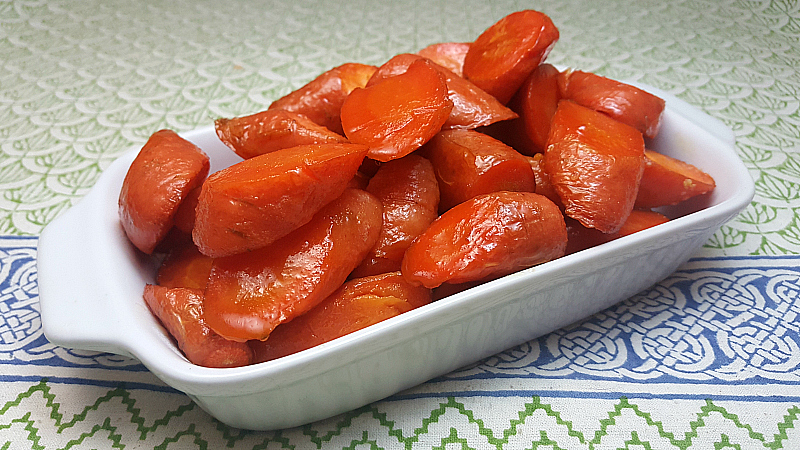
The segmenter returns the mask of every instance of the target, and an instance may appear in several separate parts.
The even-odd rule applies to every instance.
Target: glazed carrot
[[[564,209],[559,196],[543,168],[543,162],[544,156],[542,153],[538,153],[531,157],[526,157],[531,167],[534,174],[536,187],[534,192],[543,195],[555,203],[560,209]]]
[[[191,234],[195,222],[196,208],[201,190],[202,185],[198,185],[189,191],[179,206],[174,217],[174,227],[184,233]]]
[[[455,284],[495,278],[563,256],[567,243],[567,233],[562,214],[558,207],[545,197],[538,194],[526,192],[497,192],[476,197],[454,207],[443,214],[408,248],[402,263],[402,275],[412,283],[418,283],[429,288],[435,288],[445,282]]]
[[[453,108],[442,127],[443,130],[452,129],[471,129],[492,124],[498,122],[516,118],[517,114],[496,99],[473,84],[449,70],[431,61],[427,61],[445,77],[448,91],[448,98],[453,102]],[[378,68],[366,86],[375,84],[389,77],[398,75],[405,72],[410,64],[425,58],[414,54],[400,54],[395,56]]]
[[[439,185],[440,195],[439,211],[442,212],[477,195],[500,191],[517,191],[534,192],[536,185],[535,178],[530,164],[525,157],[501,142],[487,135],[471,130],[449,130],[438,133],[421,151],[423,156],[429,159],[433,165]]]
[[[446,68],[459,76],[463,76],[463,68],[464,60],[469,49],[471,43],[451,42],[441,43],[432,44],[418,51],[417,54],[428,59],[441,66]]]
[[[519,138],[513,147],[522,153],[529,155],[544,152],[550,128],[551,121],[560,100],[560,92],[558,83],[559,71],[553,66],[549,64],[541,64],[531,73],[511,100],[508,105],[519,115],[519,119],[514,119],[515,131]]]
[[[158,244],[173,227],[175,215],[181,203],[191,190],[200,185],[206,177],[210,168],[208,156],[195,145],[169,130],[160,130],[153,134],[148,140],[132,163],[124,179],[119,198],[119,218],[128,238],[138,249],[147,254],[151,254]]]
[[[367,151],[365,146],[353,144],[321,144],[295,147],[276,151],[245,160],[211,175],[203,185],[196,211],[196,222],[193,231],[194,241],[203,254],[216,258],[261,248],[308,222],[321,207],[341,194],[355,174]]]
[[[143,297],[149,308],[160,321],[175,340],[187,359],[194,364],[209,367],[235,367],[253,364],[253,353],[246,343],[234,342],[225,339],[212,331],[207,325],[204,317],[203,304],[203,291],[198,289],[176,288],[169,288],[149,284],[145,286]]]
[[[645,149],[645,167],[635,204],[636,208],[652,208],[676,204],[695,196],[711,192],[715,187],[715,181],[711,176],[692,165],[660,153]]]
[[[340,287],[350,273],[361,261],[377,239],[382,223],[382,207],[379,200],[364,191],[348,188],[343,194],[319,211],[310,222],[281,239],[264,248],[237,255],[215,259],[206,289],[204,305],[209,326],[222,336],[232,340],[266,339],[275,327],[305,313]]]
[[[400,266],[404,253],[413,240],[423,232],[438,215],[439,191],[433,167],[429,161],[415,153],[402,158],[384,163],[370,181],[366,190],[377,197],[383,205],[383,223],[378,240],[359,266],[351,274],[351,278],[355,278],[400,270]]]
[[[158,285],[171,288],[178,287],[198,289],[205,289],[210,272],[213,259],[200,253],[194,244],[189,240],[173,247],[159,267],[157,274],[156,281]]]
[[[355,88],[364,86],[377,67],[356,63],[347,63],[327,71],[300,88],[275,101],[270,105],[268,109],[282,109],[302,114],[314,122],[340,135],[344,134],[341,123],[340,116],[341,107],[345,99]]]
[[[290,148],[300,145],[334,143],[346,143],[347,139],[323,126],[317,124],[304,115],[286,110],[275,108],[247,116],[228,119],[223,118],[215,120],[215,128],[219,139],[241,157],[246,159],[266,153],[285,148]]]
[[[587,227],[595,228],[604,233],[618,232],[632,210],[644,168],[644,140],[640,132],[601,113],[562,99],[554,116],[543,161],[543,167],[565,208],[565,214],[577,220]]]
[[[346,99],[341,109],[341,120],[346,135],[351,142],[364,144],[370,147],[368,157],[384,162],[402,157],[417,149],[439,131],[448,117],[453,106],[447,95],[447,86],[444,77],[424,59],[411,64],[406,72],[362,89],[355,89]]]
[[[574,70],[567,70],[559,75],[559,84],[561,96],[583,106],[602,112],[620,121],[637,129],[649,138],[655,137],[659,129],[665,104],[664,100],[654,95],[633,86],[591,73]]]
[[[471,44],[464,61],[463,76],[485,91],[494,96],[502,103],[507,103],[529,75],[547,56],[559,37],[559,31],[548,16],[538,11],[524,10],[509,14],[487,29]]]
[[[655,211],[634,209],[620,229],[614,233],[604,233],[592,228],[586,228],[577,221],[569,218],[566,220],[568,235],[568,242],[566,254],[569,254],[599,245],[643,230],[670,221],[667,217]]]
[[[399,271],[362,278],[354,279],[346,283],[330,296],[306,313],[290,322],[278,326],[265,341],[251,341],[250,346],[254,350],[256,362],[268,361],[301,351],[348,334],[429,303],[431,299],[430,289],[412,285],[405,281]]]

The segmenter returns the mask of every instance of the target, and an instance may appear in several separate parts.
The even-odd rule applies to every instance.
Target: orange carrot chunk
[[[543,161],[543,168],[565,208],[565,214],[577,220],[587,227],[597,229],[605,233],[615,233],[624,223],[633,208],[644,167],[644,142],[641,132],[601,113],[568,101],[561,101],[554,116]]]
[[[351,142],[363,144],[370,147],[368,157],[383,162],[402,157],[417,149],[439,131],[451,112],[453,105],[449,99],[445,79],[426,59],[411,63],[406,72],[362,89],[357,88],[346,99],[341,109],[341,120],[346,135]]]
[[[340,195],[354,176],[367,151],[365,146],[353,144],[321,144],[295,147],[276,151],[245,160],[211,175],[203,185],[196,211],[196,222],[193,231],[193,240],[203,254],[216,258],[261,248],[308,222],[321,207]]]
[[[158,285],[171,288],[176,287],[199,289],[205,289],[210,272],[213,259],[202,254],[196,247],[191,240],[180,243],[173,247],[164,260],[158,269],[156,281]]]
[[[674,205],[690,198],[710,192],[715,188],[715,181],[711,176],[690,164],[657,152],[645,149],[645,167],[635,204],[636,208],[653,208],[661,206]]]
[[[670,221],[667,217],[655,211],[634,209],[628,217],[624,224],[617,232],[611,233],[604,233],[592,228],[586,228],[577,221],[569,218],[566,221],[568,233],[568,242],[566,254],[569,254],[596,246],[646,229]]]
[[[517,114],[490,95],[473,84],[449,70],[431,61],[427,61],[444,76],[448,90],[448,96],[453,104],[453,109],[442,127],[443,130],[452,129],[471,129],[492,124],[498,122],[516,118]],[[414,54],[398,54],[378,68],[366,86],[375,84],[389,77],[398,75],[405,72],[411,63],[425,58]]]
[[[149,284],[145,286],[143,297],[149,308],[160,321],[175,340],[181,350],[189,361],[200,366],[221,368],[245,366],[253,363],[253,352],[246,343],[229,341],[221,337],[207,326],[203,309],[203,291],[198,289],[178,288],[169,288]]]
[[[278,326],[265,341],[249,341],[254,351],[256,362],[269,361],[310,348],[367,327],[431,302],[431,290],[418,286],[412,285],[404,280],[399,271],[350,280],[330,296],[306,313],[285,324]]]
[[[533,10],[524,10],[509,14],[483,32],[470,46],[464,61],[463,76],[485,91],[494,96],[502,103],[507,103],[529,75],[547,56],[559,37],[558,29],[547,15]]]
[[[477,195],[500,191],[515,191],[534,192],[536,187],[535,178],[530,164],[525,157],[501,142],[487,135],[471,130],[448,130],[438,134],[421,150],[423,155],[432,162],[439,185],[440,195],[439,211],[442,212]]]
[[[647,137],[652,138],[656,136],[660,127],[662,113],[665,107],[665,101],[654,95],[628,84],[609,79],[596,74],[574,70],[568,70],[559,75],[559,84],[562,97],[581,105],[604,113],[620,121],[637,129]]]
[[[153,134],[148,140],[132,163],[123,181],[118,203],[120,221],[128,238],[138,249],[147,254],[151,254],[159,243],[167,234],[173,226],[176,212],[190,191],[201,184],[208,174],[210,164],[207,155],[192,143],[182,138],[172,130],[160,130]]]
[[[344,134],[340,118],[340,110],[345,99],[355,88],[364,86],[377,67],[356,63],[347,63],[327,71],[300,88],[275,101],[270,105],[268,109],[282,109],[302,114],[314,122],[340,135]]]
[[[423,232],[438,215],[439,191],[433,167],[429,161],[415,153],[402,158],[384,163],[369,182],[366,190],[377,197],[383,205],[383,224],[378,240],[359,266],[351,273],[351,278],[362,277],[400,270],[400,265],[405,252],[413,240]]]
[[[241,157],[245,159],[282,149],[301,145],[331,143],[346,143],[348,139],[312,121],[302,114],[280,109],[270,109],[252,115],[228,119],[223,118],[215,120],[215,128],[219,139]]]
[[[567,233],[563,216],[558,207],[545,197],[538,194],[526,192],[497,192],[476,197],[454,207],[443,214],[408,248],[402,263],[402,275],[412,283],[418,283],[429,288],[435,288],[446,282],[452,284],[489,280],[563,256],[567,243]]]
[[[441,66],[446,68],[459,76],[463,76],[463,68],[464,60],[469,49],[471,43],[451,42],[433,44],[426,47],[417,52],[417,54],[430,60]]]
[[[232,340],[266,339],[275,327],[305,313],[340,287],[350,273],[361,261],[377,239],[382,224],[382,206],[377,198],[361,190],[347,189],[342,195],[319,211],[310,222],[281,239],[264,248],[238,255],[215,259],[206,289],[204,305],[209,326],[222,336]]]
[[[553,66],[549,64],[541,64],[528,77],[509,103],[510,107],[520,116],[513,121],[516,127],[515,131],[519,137],[517,146],[511,145],[522,153],[529,155],[544,152],[552,120],[561,98],[558,83],[559,71]]]

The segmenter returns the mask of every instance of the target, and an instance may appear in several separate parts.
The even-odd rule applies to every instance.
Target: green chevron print
[[[311,448],[374,449],[414,448],[507,449],[596,449],[609,448],[696,449],[700,448],[765,449],[794,448],[800,438],[796,429],[800,414],[798,406],[782,405],[771,417],[775,422],[756,430],[746,416],[746,405],[727,406],[710,400],[675,401],[676,408],[669,420],[682,423],[682,427],[666,426],[657,413],[649,408],[647,401],[622,397],[604,402],[606,406],[589,420],[574,421],[564,416],[557,404],[537,396],[520,399],[518,411],[504,415],[512,418],[500,423],[471,398],[440,398],[431,403],[432,407],[414,423],[397,423],[391,418],[401,400],[381,402],[313,425],[274,432],[250,432],[229,428],[209,418],[193,403],[186,401],[174,402],[157,416],[144,416],[137,406],[137,390],[121,387],[95,389],[96,394],[83,396],[80,406],[70,399],[74,411],[66,414],[55,384],[41,379],[0,407],[0,443],[2,448],[59,449],[110,448],[136,448],[144,440],[155,449],[222,448],[273,449]],[[26,411],[34,405],[49,411],[49,421],[33,420]],[[371,432],[363,431],[367,422]]]

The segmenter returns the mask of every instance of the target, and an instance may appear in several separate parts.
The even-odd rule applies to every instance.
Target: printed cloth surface
[[[0,449],[221,448],[661,449],[800,449],[800,182],[800,3],[788,0],[546,1],[401,0],[391,1],[241,1],[0,0]],[[469,42],[502,16],[520,9],[538,9],[551,16],[561,35],[547,62],[653,86],[679,97],[733,129],[738,153],[756,183],[755,199],[741,214],[718,230],[690,261],[660,283],[585,320],[354,411],[297,428],[268,432],[243,431],[223,425],[129,357],[57,347],[44,338],[39,311],[36,262],[38,235],[46,225],[85,195],[112,161],[163,127],[182,132],[210,124],[216,118],[253,114],[332,66],[352,61],[378,65],[397,53],[413,52],[434,42]]]

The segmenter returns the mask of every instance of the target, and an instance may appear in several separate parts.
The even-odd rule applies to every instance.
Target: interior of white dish
[[[288,381],[279,374],[291,369],[331,360],[331,354],[344,355],[335,364],[346,364],[349,358],[364,358],[379,347],[391,345],[387,336],[403,339],[426,330],[426,317],[451,317],[469,313],[461,305],[478,297],[491,297],[492,302],[503,301],[493,297],[493,289],[505,288],[511,283],[524,283],[547,270],[547,266],[600,264],[610,250],[626,251],[663,238],[664,233],[680,233],[688,227],[701,228],[706,221],[714,225],[718,215],[732,216],[752,198],[752,183],[733,149],[733,135],[726,127],[677,99],[663,94],[669,102],[661,132],[652,143],[652,148],[697,166],[715,177],[718,186],[711,195],[665,210],[669,216],[680,218],[664,225],[507,277],[437,302],[315,348],[277,360],[246,367],[227,369],[212,369],[195,366],[186,360],[140,298],[144,284],[153,282],[155,270],[152,260],[138,253],[125,238],[117,217],[117,199],[122,180],[138,149],[133,149],[109,167],[90,194],[66,214],[56,219],[43,233],[40,260],[40,285],[45,333],[54,343],[70,347],[134,355],[170,385],[191,394],[213,386],[215,395],[242,394],[241,382],[247,381],[251,390]],[[211,158],[213,172],[241,160],[217,139],[212,126],[181,134],[205,150]],[[574,320],[582,319],[587,313],[576,310]],[[385,340],[372,340],[381,335]]]

